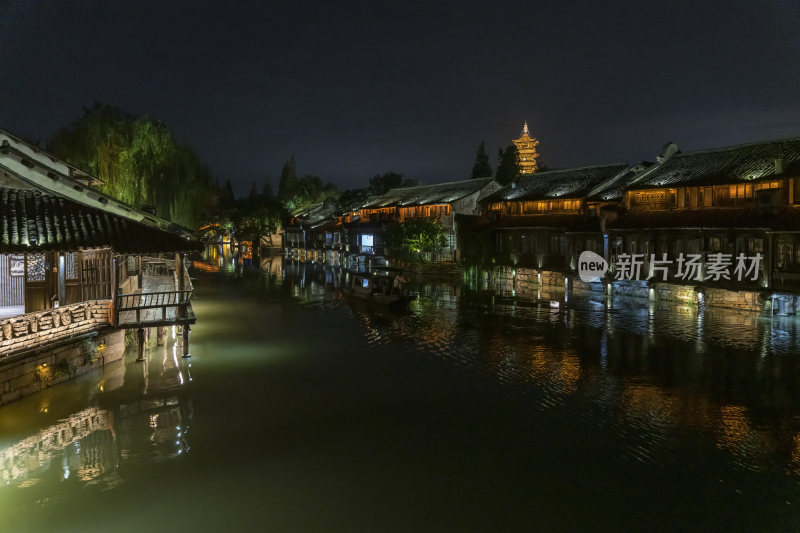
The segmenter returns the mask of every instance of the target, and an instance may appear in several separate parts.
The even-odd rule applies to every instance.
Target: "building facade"
[[[74,169],[4,131],[0,134],[0,404],[19,398],[82,371],[120,358],[125,344],[120,342],[124,329],[134,329],[139,339],[140,357],[145,335],[152,329],[175,325],[183,329],[184,353],[188,355],[189,326],[195,321],[191,306],[191,282],[185,269],[185,254],[201,249],[200,244],[188,238],[184,231],[171,229],[169,223],[108,198],[90,187],[92,179],[81,174],[77,180]],[[52,374],[53,367],[63,370]]]

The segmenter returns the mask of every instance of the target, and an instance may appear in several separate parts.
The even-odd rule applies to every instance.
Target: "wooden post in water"
[[[185,277],[184,260],[185,254],[175,253],[175,269],[177,280],[177,288],[179,301],[182,301],[183,295],[182,291],[185,290]],[[186,310],[184,305],[179,305],[176,310],[176,318],[186,318]]]
[[[166,332],[166,328],[163,326],[158,326],[157,329],[157,346],[162,346],[165,344]]]
[[[119,322],[119,314],[118,307],[120,303],[118,296],[120,293],[120,286],[119,263],[117,255],[112,255],[111,260],[111,293],[110,297],[112,301],[112,315],[110,319],[112,326],[117,326]]]
[[[138,328],[137,330],[138,352],[138,356],[136,360],[137,362],[141,362],[145,360],[144,355],[145,334],[145,330],[142,328]]]
[[[183,326],[182,338],[183,354],[182,358],[190,358],[191,356],[189,352],[189,341],[190,327],[188,323]]]

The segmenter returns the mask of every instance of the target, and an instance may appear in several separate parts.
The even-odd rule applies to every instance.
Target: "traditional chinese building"
[[[640,167],[632,169],[625,163],[617,163],[543,172],[521,177],[519,181],[503,188],[483,200],[487,223],[481,230],[494,232],[498,252],[508,254],[513,265],[563,274],[575,270],[578,255],[585,249],[602,255],[604,249],[603,224],[611,212],[603,209],[615,201],[602,199],[603,192],[625,183],[634,176]]]
[[[368,246],[363,243],[380,236],[383,224],[393,221],[400,222],[413,218],[426,218],[440,221],[447,232],[447,244],[433,260],[458,261],[458,232],[457,215],[476,215],[481,213],[481,201],[487,196],[498,190],[501,186],[491,178],[481,178],[419,186],[395,188],[364,203],[359,211],[359,220],[350,224],[348,228],[351,235],[357,235],[362,241],[351,243],[355,246]]]
[[[538,167],[537,161],[538,155],[537,148],[539,141],[531,137],[529,133],[527,122],[524,122],[523,130],[520,137],[512,141],[516,147],[519,153],[520,168],[522,174],[531,174],[537,171]]]
[[[703,294],[705,286],[724,287],[741,294],[726,297],[740,299],[742,291],[750,290],[746,307],[759,307],[758,299],[764,296],[752,291],[800,291],[800,154],[800,137],[685,153],[681,153],[673,142],[665,146],[658,163],[640,174],[624,193],[625,215],[608,224],[612,265],[624,254],[628,257],[641,256],[643,271],[651,275],[653,258],[668,268],[652,278],[684,284]],[[689,272],[685,262],[691,257],[700,265]],[[746,274],[757,258],[757,273]],[[780,298],[775,306],[791,305]],[[706,290],[706,299],[716,293]]]
[[[176,325],[183,329],[184,353],[188,355],[188,331],[195,319],[191,309],[191,283],[185,268],[185,253],[201,249],[200,245],[170,223],[121,203],[92,189],[93,179],[10,134],[0,131],[0,393],[0,404],[37,391],[52,382],[47,372],[39,372],[45,377],[34,381],[32,372],[59,365],[73,371],[56,373],[61,381],[77,372],[119,358],[122,329],[134,329],[139,337],[140,357],[145,335],[150,329]]]
[[[598,166],[539,173],[521,179],[485,199],[485,222],[474,224],[470,241],[481,243],[477,236],[492,231],[495,240],[493,264],[509,266],[494,269],[504,286],[546,285],[610,291],[653,299],[679,300],[694,303],[782,313],[797,311],[800,280],[800,139],[784,139],[682,154],[675,143],[667,143],[654,164]],[[578,281],[580,253],[595,252],[611,266],[606,276],[590,286]]]

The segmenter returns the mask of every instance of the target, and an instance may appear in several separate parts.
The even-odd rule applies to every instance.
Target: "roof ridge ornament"
[[[523,129],[522,134],[527,134],[529,133],[528,124],[527,126],[527,121],[524,121]]]

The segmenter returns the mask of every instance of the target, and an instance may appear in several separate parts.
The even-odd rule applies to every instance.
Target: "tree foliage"
[[[492,177],[492,170],[489,161],[489,157],[485,148],[485,143],[482,139],[478,148],[476,155],[475,163],[472,170],[471,178],[475,179],[478,178]]]
[[[282,169],[279,181],[278,194],[279,197],[282,202],[287,203],[293,199],[297,189],[297,185],[296,162],[293,154],[288,161],[284,165]]]
[[[387,173],[376,175],[369,179],[368,194],[371,195],[380,195],[385,193],[394,188],[401,187],[407,187],[414,186],[418,184],[417,180],[405,179],[404,178],[402,173],[388,172]]]
[[[271,192],[271,187],[264,187],[260,193],[254,185],[247,197],[237,199],[231,204],[219,210],[208,222],[207,229],[203,236],[214,240],[219,237],[231,237],[239,241],[260,241],[260,237],[267,237],[271,240],[272,235],[275,234],[288,214],[277,197]]]
[[[136,117],[112,106],[97,104],[90,108],[84,108],[83,116],[69,126],[59,130],[49,142],[48,151],[70,164],[102,180],[100,188],[103,192],[137,208],[146,205],[154,205],[157,215],[188,227],[196,228],[217,202],[217,189],[208,168],[189,146],[180,144],[164,124],[145,117]]]
[[[301,178],[297,178],[296,162],[293,155],[284,165],[281,174],[278,191],[278,198],[289,211],[306,208],[314,204],[330,199],[335,199],[339,197],[340,193],[337,187],[331,183],[324,183],[319,177],[312,175],[305,175]]]
[[[512,143],[505,151],[499,149],[498,160],[499,160],[495,178],[498,183],[505,185],[510,183],[519,179],[521,171],[518,148]]]
[[[387,225],[384,232],[385,243],[392,251],[392,255],[401,259],[419,261],[423,252],[435,252],[446,245],[447,232],[440,221],[424,218],[413,218],[402,222],[393,222]]]

